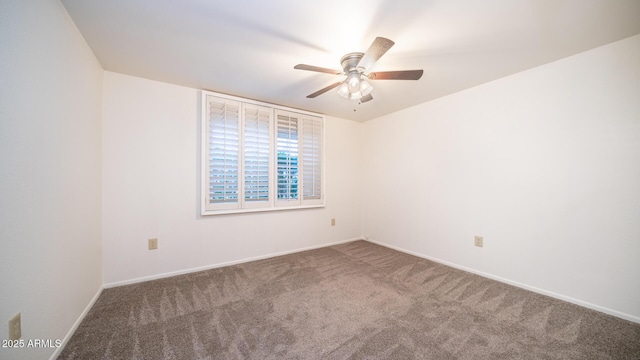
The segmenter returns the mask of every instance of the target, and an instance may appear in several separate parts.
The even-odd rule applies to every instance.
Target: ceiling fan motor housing
[[[358,52],[352,52],[354,53],[349,53],[345,55],[341,58],[341,64],[343,68],[345,74],[348,74],[354,71],[358,71],[360,73],[364,72],[365,68],[358,68],[358,64],[364,55],[364,53]]]

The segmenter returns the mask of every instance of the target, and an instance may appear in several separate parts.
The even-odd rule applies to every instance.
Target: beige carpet
[[[60,359],[447,359],[640,359],[640,325],[514,287],[363,241],[350,243],[258,261],[105,290],[62,352]]]

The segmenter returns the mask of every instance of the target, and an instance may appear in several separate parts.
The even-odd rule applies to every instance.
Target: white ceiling
[[[640,33],[640,0],[325,0],[321,1],[279,0],[61,0],[105,70],[196,88],[205,89],[360,121],[367,120]],[[363,104],[342,98],[333,90],[311,100],[305,96],[343,78],[333,75],[292,69],[298,63],[340,69],[339,58],[349,52],[364,52],[376,36],[388,37],[397,43],[373,66],[372,71],[424,69],[424,76],[418,81],[374,81],[373,101]]]

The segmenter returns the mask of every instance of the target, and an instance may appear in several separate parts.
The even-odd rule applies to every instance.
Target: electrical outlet
[[[158,248],[158,240],[157,238],[153,238],[148,240],[148,248],[149,250],[153,250]]]
[[[483,237],[481,236],[475,236],[475,246],[479,247],[483,247]]]
[[[336,222],[336,220],[337,219],[333,218],[331,220],[331,226],[335,226]]]
[[[16,340],[20,339],[21,335],[21,314],[19,313],[9,320],[9,340]]]

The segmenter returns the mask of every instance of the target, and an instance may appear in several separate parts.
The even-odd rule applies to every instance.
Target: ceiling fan
[[[363,103],[373,99],[371,93],[373,89],[368,80],[417,80],[421,78],[424,70],[408,70],[376,72],[367,72],[373,65],[380,58],[394,45],[394,41],[381,37],[376,38],[365,53],[357,52],[348,53],[341,58],[342,71],[309,65],[303,64],[296,65],[294,69],[306,70],[337,75],[346,75],[347,77],[342,81],[336,82],[307,96],[307,98],[314,98],[334,88],[339,87],[338,92],[342,97],[349,99],[358,99]]]

